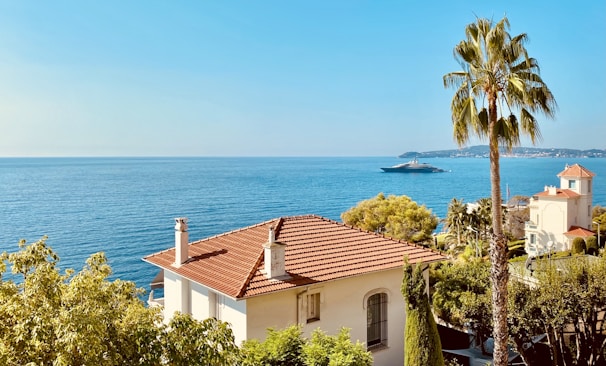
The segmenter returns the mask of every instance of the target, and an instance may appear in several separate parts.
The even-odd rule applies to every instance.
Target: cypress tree
[[[406,261],[404,267],[404,275],[401,290],[406,303],[406,314],[404,360],[404,366],[444,366],[444,361],[442,353],[441,344],[435,320],[431,311],[429,301],[425,290],[426,286],[421,265],[415,265],[414,268]]]

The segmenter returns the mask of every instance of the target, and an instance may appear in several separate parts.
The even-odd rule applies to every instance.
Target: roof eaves
[[[322,281],[311,284],[304,284],[296,286],[270,291],[265,292],[247,296],[245,295],[238,298],[238,300],[252,298],[282,292],[304,287],[308,287],[314,285],[334,282],[337,281],[371,274],[389,271],[394,270],[400,268],[403,270],[403,261],[402,266],[398,267],[387,268],[379,269],[362,273],[359,273],[332,279]],[[448,260],[447,256],[439,259],[438,258],[430,260],[418,262],[416,263],[428,264]]]

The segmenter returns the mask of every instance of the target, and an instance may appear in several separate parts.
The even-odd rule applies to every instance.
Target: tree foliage
[[[576,365],[596,366],[606,364],[606,323],[604,319],[606,308],[606,257],[570,257],[566,260],[551,261],[545,260],[539,263],[535,272],[536,284],[531,286],[523,283],[515,283],[510,289],[510,305],[512,309],[510,323],[513,327],[512,332],[518,332],[519,339],[513,338],[516,348],[524,354],[532,342],[531,336],[541,333],[546,333],[550,349],[552,364],[565,366]],[[531,358],[528,365],[541,365],[541,363],[533,363]]]
[[[508,318],[509,339],[528,365],[544,366],[550,359],[553,365],[569,366],[576,365],[596,366],[606,364],[606,323],[604,319],[606,308],[606,257],[602,255],[598,257],[588,256],[567,257],[560,259],[546,258],[533,265],[535,269],[530,279],[510,281],[508,300],[510,311]],[[491,323],[488,278],[488,264],[474,258],[460,259],[454,262],[441,264],[432,274],[436,289],[432,297],[435,312],[440,318],[458,328],[468,325],[480,333],[491,334]],[[546,350],[535,343],[540,334],[546,334],[549,346]]]
[[[401,288],[402,294],[406,302],[405,348],[405,353],[404,366],[443,366],[444,362],[441,344],[436,323],[432,313],[426,291],[426,283],[423,276],[423,271],[421,265],[415,265],[414,267],[405,262],[403,279]]]
[[[488,140],[490,155],[491,193],[492,208],[501,207],[502,199],[500,176],[499,147],[509,149],[520,144],[520,134],[526,134],[533,144],[541,135],[535,113],[540,112],[552,118],[556,108],[556,102],[551,92],[539,75],[538,62],[533,58],[529,57],[525,45],[527,34],[509,35],[509,22],[506,16],[497,22],[479,17],[465,28],[465,38],[454,47],[454,54],[464,70],[449,73],[443,76],[444,87],[454,87],[456,91],[452,99],[451,106],[454,139],[460,145],[466,144],[472,135]],[[501,210],[496,209],[491,211],[493,225],[490,247],[494,335],[495,341],[494,362],[496,366],[507,366],[507,285],[508,279],[507,256],[507,241],[504,235]],[[519,116],[513,113],[519,110]]]
[[[599,246],[598,248],[597,238],[594,236],[589,236],[591,237],[587,237],[585,241],[586,245],[586,252],[587,254],[596,255],[598,254]]]
[[[576,237],[573,239],[572,246],[572,254],[582,254],[586,252],[586,244],[584,239],[580,237]]]
[[[195,320],[188,314],[176,313],[171,319],[163,335],[163,349],[166,360],[172,365],[233,365],[237,364],[239,350],[236,345],[234,336],[228,324],[213,318],[209,318],[202,321]]]
[[[327,335],[319,329],[314,330],[309,339],[303,337],[301,326],[292,326],[282,330],[269,329],[265,341],[253,340],[248,340],[243,343],[240,355],[240,366],[255,366],[259,365],[276,366],[286,365],[293,366],[372,366],[372,356],[361,343],[352,343],[350,339],[349,330],[343,327],[337,336]]]
[[[525,232],[525,223],[530,220],[530,210],[527,206],[525,207],[512,207],[507,210],[505,216],[505,229],[513,239],[524,238]]]
[[[93,254],[79,273],[69,269],[62,274],[59,269],[59,259],[43,238],[32,244],[20,243],[20,251],[9,254],[3,252],[0,256],[0,365],[158,365],[166,362],[173,365],[228,365],[233,359],[235,347],[233,335],[227,324],[211,319],[201,323],[178,313],[168,326],[162,325],[160,309],[155,307],[147,308],[140,298],[144,290],[135,287],[134,282],[108,279],[112,272],[103,253]],[[13,274],[5,273],[9,265]]]
[[[466,246],[471,246],[476,252],[476,256],[483,256],[485,247],[484,242],[488,241],[492,227],[492,220],[491,216],[492,208],[492,201],[488,198],[481,198],[474,204],[465,203],[461,200],[453,198],[449,204],[446,218],[443,221],[451,239],[456,237],[456,245],[451,241],[451,253],[456,255],[465,249]]]
[[[369,231],[378,232],[393,238],[414,242],[421,242],[430,239],[438,223],[437,217],[428,209],[423,205],[419,205],[406,196],[401,196],[389,195],[387,198],[382,192],[375,197],[361,202],[356,206],[341,214],[341,218],[345,224],[351,225]]]
[[[441,264],[431,273],[435,282],[435,290],[432,296],[432,302],[435,313],[441,319],[459,329],[468,329],[474,331],[482,346],[482,350],[485,354],[484,342],[491,334],[491,299],[489,278],[490,266],[488,262],[482,258],[462,256],[456,261]]]

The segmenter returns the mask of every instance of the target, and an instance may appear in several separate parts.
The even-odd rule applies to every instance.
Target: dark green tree
[[[461,330],[473,330],[481,346],[482,352],[486,353],[484,342],[490,336],[492,331],[491,322],[492,312],[491,312],[489,276],[490,272],[490,264],[482,258],[460,256],[456,261],[441,264],[432,271],[432,276],[435,282],[432,298],[433,309],[439,318]]]
[[[431,310],[426,290],[426,283],[423,274],[423,269],[421,265],[412,266],[405,261],[401,291],[406,303],[406,314],[404,360],[404,366],[443,366],[444,362],[441,344],[436,323]]]
[[[496,23],[489,19],[479,18],[465,28],[465,39],[453,48],[455,57],[460,63],[463,70],[446,74],[443,78],[445,87],[455,87],[456,91],[451,103],[454,138],[459,145],[465,145],[473,135],[488,140],[490,154],[491,192],[492,208],[501,207],[502,201],[499,154],[501,146],[509,150],[520,143],[520,133],[526,134],[533,143],[540,137],[540,130],[534,114],[541,112],[550,118],[554,115],[556,104],[553,95],[539,75],[538,62],[533,58],[529,57],[525,45],[527,34],[511,36],[508,31],[510,21],[505,17]],[[506,366],[508,362],[507,340],[507,287],[508,277],[507,254],[507,239],[504,234],[501,210],[495,208],[492,212],[492,229],[490,247],[493,317],[495,346],[494,357],[494,366]],[[520,111],[518,118],[513,111]]]
[[[572,244],[571,253],[574,254],[582,254],[586,252],[586,244],[584,239],[580,237],[575,237],[573,240]]]
[[[587,237],[585,241],[586,245],[586,253],[589,254],[593,255],[597,255],[599,250],[597,240],[598,239],[594,236],[589,236],[591,237]]]

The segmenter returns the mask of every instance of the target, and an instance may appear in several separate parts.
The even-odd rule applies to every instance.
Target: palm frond
[[[510,114],[507,118],[503,117],[499,118],[496,123],[494,127],[496,135],[500,145],[504,147],[510,152],[514,146],[519,146],[520,142],[520,136],[518,122],[514,114]]]
[[[534,144],[542,139],[541,133],[539,128],[538,123],[533,115],[529,111],[524,108],[522,108],[520,113],[521,117],[521,125],[522,129],[526,135],[530,138],[532,143]]]
[[[454,139],[461,145],[468,141],[472,134],[484,139],[493,133],[498,143],[507,148],[519,145],[521,134],[527,134],[533,142],[541,138],[539,127],[533,114],[540,112],[549,117],[553,117],[557,106],[553,95],[540,76],[540,69],[536,59],[529,57],[525,45],[528,40],[527,34],[522,33],[512,37],[509,33],[509,21],[506,16],[496,23],[489,19],[479,18],[465,28],[465,38],[454,47],[453,54],[462,66],[463,70],[446,74],[443,78],[444,87],[457,87],[451,103],[451,107]],[[489,108],[482,106],[485,102]],[[519,110],[519,117],[515,117]]]
[[[464,83],[469,79],[469,76],[467,72],[463,71],[459,71],[455,72],[452,72],[447,74],[443,76],[443,81],[445,89],[446,88],[454,87],[458,87]]]

